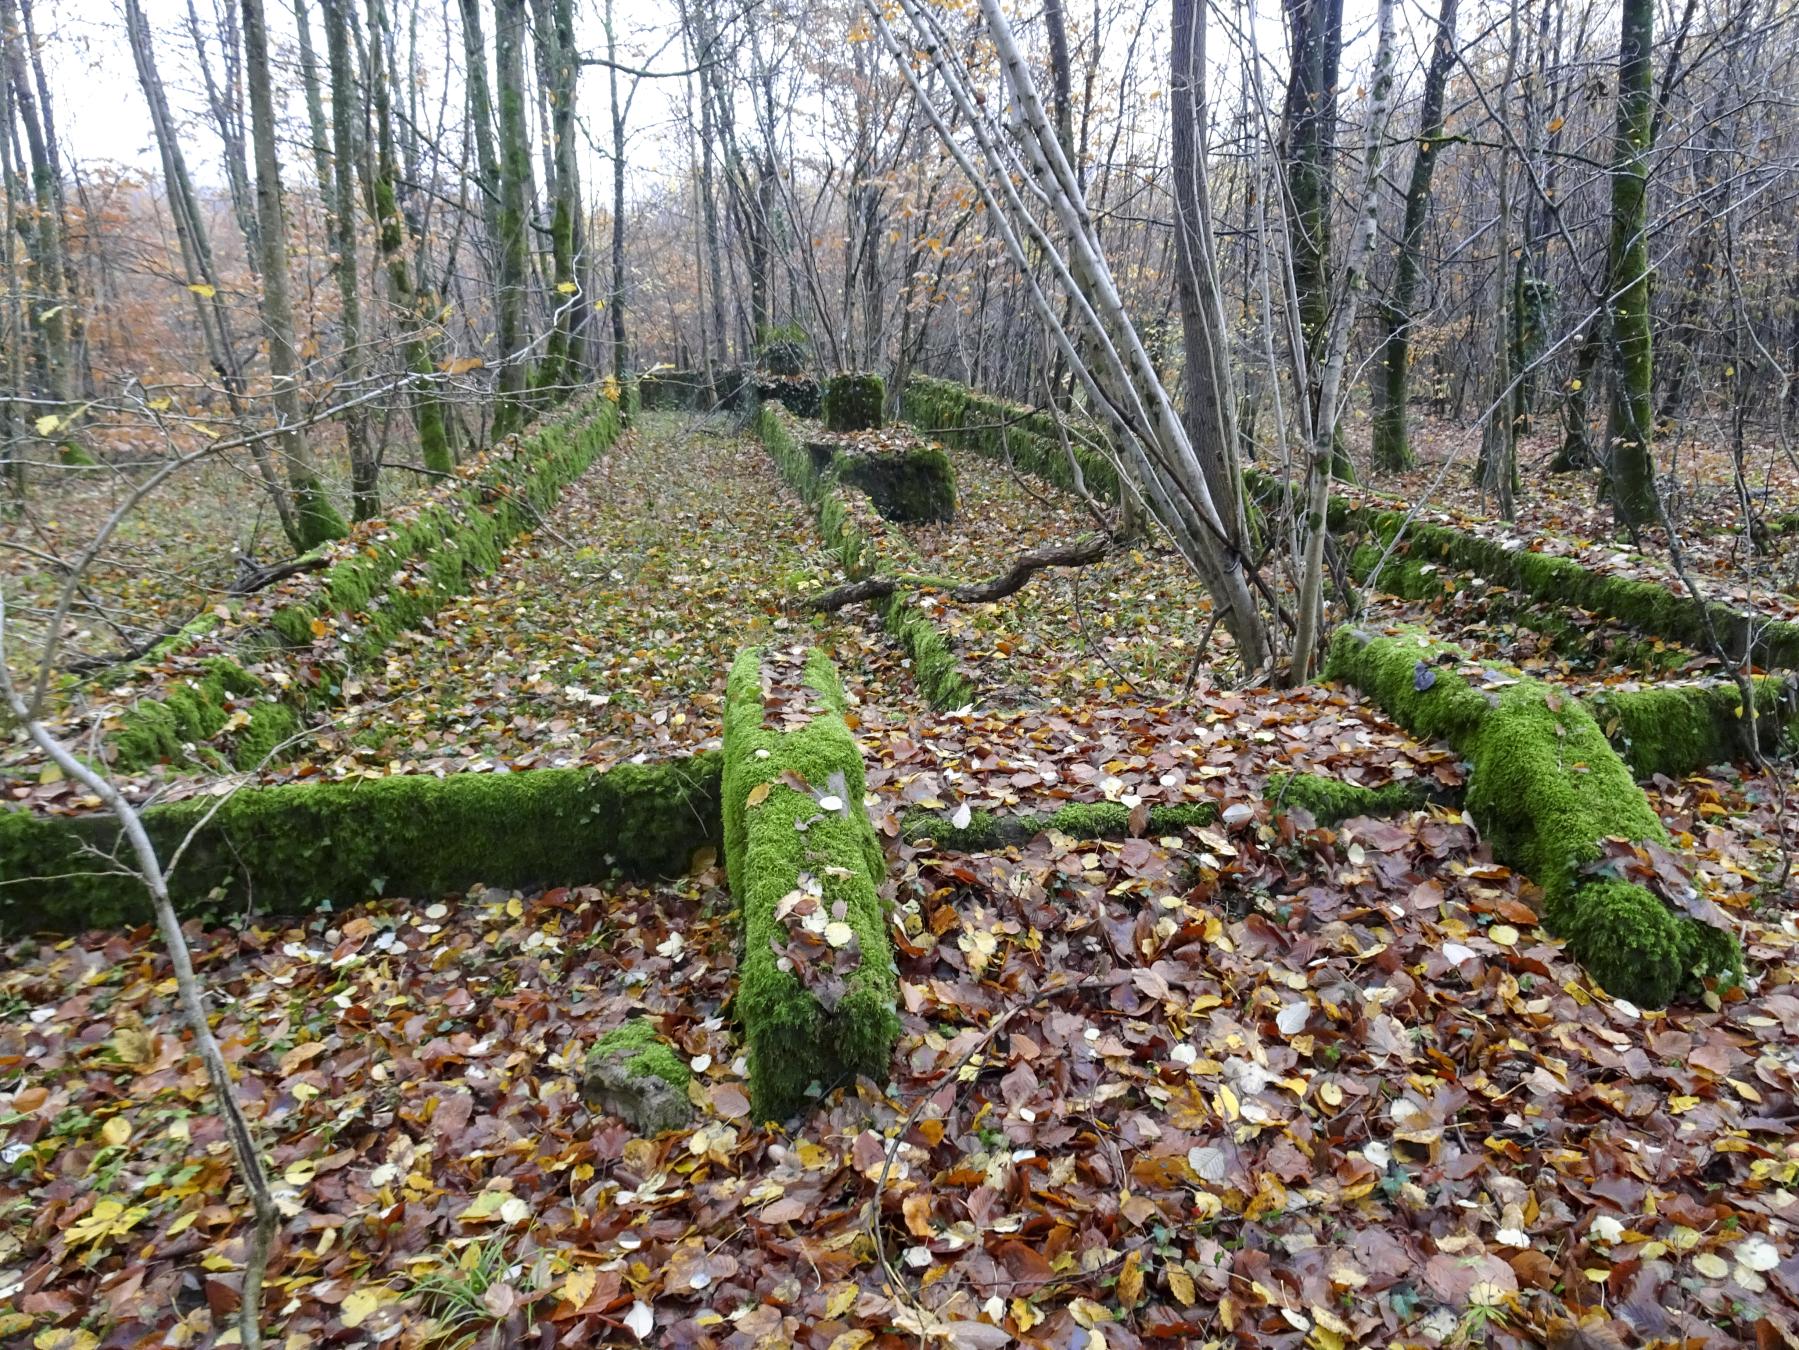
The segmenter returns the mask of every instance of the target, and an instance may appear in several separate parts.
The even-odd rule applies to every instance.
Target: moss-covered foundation
[[[825,388],[822,411],[824,420],[829,430],[844,432],[878,429],[884,425],[885,411],[885,383],[879,375],[867,373],[840,373],[831,377]]]
[[[1576,698],[1534,680],[1510,677],[1484,689],[1457,673],[1465,658],[1459,650],[1411,629],[1383,636],[1345,626],[1333,638],[1326,674],[1357,685],[1415,736],[1448,741],[1471,764],[1467,806],[1500,858],[1530,874],[1544,890],[1546,925],[1566,939],[1570,951],[1608,992],[1644,1007],[1660,1007],[1709,978],[1740,978],[1743,961],[1735,936],[1676,911],[1649,890],[1593,872],[1606,838],[1667,843],[1667,832],[1590,712]]]
[[[249,669],[281,645],[304,646],[314,641],[315,623],[328,624],[344,637],[350,667],[373,661],[400,632],[416,626],[467,589],[474,577],[495,571],[513,538],[537,525],[563,492],[618,435],[622,424],[618,403],[597,395],[572,412],[488,453],[471,474],[442,491],[404,524],[366,527],[357,544],[271,610],[265,629],[237,634],[229,652],[204,662],[201,674],[158,685],[123,711],[107,730],[107,757],[113,768],[129,772],[191,758],[189,747],[205,746],[223,734],[229,739],[198,754],[203,763],[250,768],[299,728],[303,714],[331,701],[330,686],[308,690],[267,686]],[[153,650],[146,659],[145,670],[210,637],[217,621],[208,614]]]
[[[1694,648],[1704,648],[1706,615],[1733,656],[1744,651],[1765,668],[1799,669],[1799,623],[1776,621],[1722,604],[1703,606],[1675,587],[1588,569],[1571,559],[1518,548],[1452,527],[1414,520],[1407,524],[1398,555],[1383,567],[1381,587],[1414,599],[1414,590],[1441,593],[1441,568],[1446,564],[1549,605],[1575,606],[1618,621],[1638,632]],[[913,375],[901,395],[904,419],[955,445],[1007,462],[1067,490],[1076,487],[1076,476],[1051,417],[945,380]],[[1362,533],[1385,546],[1398,532],[1407,514],[1392,501],[1353,502],[1338,494],[1329,503],[1329,525],[1334,534]],[[1091,425],[1069,427],[1074,459],[1086,490],[1102,500],[1117,502],[1119,487],[1115,466],[1102,449],[1108,437]],[[1266,511],[1279,504],[1287,489],[1278,477],[1249,467],[1244,473],[1247,499]],[[1394,579],[1389,572],[1409,564],[1434,564],[1434,571]]]
[[[947,455],[936,446],[916,446],[893,452],[840,454],[836,458],[839,480],[866,493],[883,519],[903,523],[921,524],[949,522],[954,519],[957,499],[954,470]]]
[[[190,831],[200,828],[170,879],[172,900],[186,913],[295,912],[362,901],[376,895],[435,896],[482,882],[509,887],[594,882],[615,871],[638,878],[677,874],[687,868],[694,849],[720,837],[720,758],[710,754],[658,764],[625,764],[604,772],[580,768],[433,777],[418,775],[244,789],[225,799],[199,797],[148,808],[141,815],[165,865]],[[117,822],[111,815],[50,817],[0,809],[0,924],[9,930],[75,930],[146,921],[152,913],[138,878],[111,870],[110,858],[132,859]]]
[[[766,403],[757,412],[754,428],[785,479],[813,509],[822,537],[851,580],[869,577],[876,563],[871,544],[856,526],[843,501],[832,460],[816,461],[796,436],[790,420]],[[897,592],[876,605],[888,630],[910,657],[913,678],[932,707],[939,709],[960,708],[974,703],[975,687],[965,676],[941,631],[903,594]]]
[[[902,838],[915,843],[929,838],[939,849],[960,852],[973,852],[1020,844],[1051,830],[1080,841],[1129,836],[1132,810],[1117,802],[1070,803],[1054,812],[1008,814],[971,811],[967,825],[957,826],[951,818],[940,813],[919,809],[908,811],[902,819]],[[1216,804],[1207,801],[1150,807],[1141,835],[1149,836],[1175,835],[1188,827],[1208,824],[1217,818]]]
[[[736,661],[729,677],[724,722],[723,814],[726,867],[740,911],[744,941],[735,1006],[748,1046],[753,1109],[759,1119],[783,1119],[798,1110],[813,1093],[864,1075],[885,1083],[897,1031],[897,973],[879,889],[885,857],[864,809],[864,771],[860,752],[843,716],[845,701],[835,673],[821,653],[810,654],[805,679],[819,711],[797,729],[778,731],[765,725],[761,651],[750,648]],[[793,908],[801,900],[821,933],[802,933],[808,919]]]

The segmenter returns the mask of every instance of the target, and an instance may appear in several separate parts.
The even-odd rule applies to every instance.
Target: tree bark
[[[525,303],[529,263],[526,214],[531,197],[531,168],[525,107],[524,48],[525,0],[495,0],[496,27],[495,46],[500,139],[500,200],[498,216],[497,337],[500,365],[494,427],[495,440],[520,429],[526,418],[525,396],[528,370],[525,330]]]
[[[1410,349],[1417,290],[1423,271],[1422,248],[1424,229],[1429,211],[1432,181],[1444,130],[1444,100],[1448,77],[1455,65],[1455,36],[1458,0],[1442,0],[1425,79],[1413,160],[1404,203],[1404,215],[1391,291],[1380,315],[1383,336],[1372,379],[1372,457],[1376,469],[1396,473],[1416,463],[1409,443],[1408,420]]]
[[[1357,312],[1375,242],[1380,188],[1380,168],[1391,91],[1394,38],[1393,0],[1379,0],[1377,11],[1378,34],[1363,151],[1363,174],[1354,234],[1346,257],[1344,291],[1332,313],[1318,371],[1319,393],[1307,471],[1306,541],[1300,584],[1300,599],[1290,680],[1297,685],[1309,677],[1323,628],[1323,566],[1330,484],[1337,455],[1335,433],[1341,389]]]
[[[274,408],[279,427],[273,441],[285,467],[294,504],[299,548],[309,548],[347,533],[345,522],[328,500],[300,425],[302,417],[289,280],[285,212],[280,183],[275,121],[263,0],[242,0],[245,60],[256,170],[257,227],[262,250],[263,310]]]
[[[1235,419],[1236,405],[1229,344],[1214,252],[1205,141],[1206,119],[1205,87],[1206,57],[1204,0],[1174,0],[1171,63],[1172,172],[1178,285],[1184,350],[1185,407],[1183,421],[1218,510],[1237,537],[1248,538]]]
[[[1653,367],[1647,217],[1647,179],[1650,130],[1653,113],[1652,55],[1654,0],[1623,0],[1622,10],[1615,143],[1611,176],[1611,229],[1608,253],[1607,294],[1614,365],[1606,437],[1605,491],[1618,523],[1632,527],[1653,521],[1657,516],[1652,448],[1653,422]]]
[[[244,382],[229,323],[229,318],[206,223],[198,204],[156,63],[152,38],[138,0],[125,0],[127,35],[149,111],[163,169],[165,187],[189,295],[215,371],[235,416],[244,415]],[[262,440],[252,440],[251,452],[264,488],[270,498],[285,536],[295,549],[303,547],[290,497]]]

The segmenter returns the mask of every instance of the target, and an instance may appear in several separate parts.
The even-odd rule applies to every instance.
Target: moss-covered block
[[[845,702],[834,671],[820,653],[812,653],[805,676],[821,710],[798,729],[782,731],[765,726],[760,649],[749,649],[735,662],[728,680],[724,724],[723,812],[726,867],[739,908],[744,939],[735,1009],[748,1041],[752,1107],[759,1119],[785,1119],[805,1104],[816,1085],[825,1089],[863,1074],[884,1083],[899,1025],[896,1009],[898,979],[879,885],[886,863],[863,804],[865,785],[862,757],[843,716]],[[853,933],[859,960],[832,996],[806,981],[780,953],[792,937],[779,911],[783,900],[809,885],[816,888],[824,913],[841,915]],[[797,778],[813,790],[802,792],[790,784]],[[820,796],[837,798],[828,810]]]
[[[198,829],[170,880],[171,897],[184,913],[245,910],[292,913],[362,901],[377,895],[435,896],[481,883],[511,887],[594,882],[616,871],[638,878],[678,874],[688,866],[694,849],[719,837],[721,758],[708,754],[666,763],[621,765],[605,772],[580,768],[436,777],[417,775],[243,789],[224,799],[194,798],[147,808],[141,815],[164,864],[190,832]],[[109,870],[108,857],[130,858],[117,821],[109,815],[50,817],[0,809],[0,924],[11,930],[75,930],[147,921],[152,911],[136,877]]]
[[[831,377],[825,386],[822,411],[825,424],[831,431],[850,432],[882,428],[885,417],[885,383],[879,375],[870,373],[840,373]]]
[[[949,458],[939,447],[917,446],[894,452],[841,454],[835,459],[839,480],[866,493],[883,519],[902,523],[927,524],[953,521],[957,502],[955,474]]]
[[[1530,679],[1508,675],[1495,689],[1477,688],[1456,672],[1465,654],[1412,629],[1380,637],[1346,625],[1333,638],[1325,675],[1357,685],[1415,736],[1448,741],[1471,764],[1466,806],[1501,858],[1533,876],[1544,891],[1544,920],[1607,991],[1644,1007],[1660,1007],[1709,978],[1740,978],[1742,955],[1734,936],[1676,912],[1649,891],[1590,873],[1607,838],[1668,843],[1666,830],[1590,712],[1577,698]]]
[[[1094,840],[1129,836],[1132,810],[1117,802],[1070,803],[1052,812],[1003,814],[971,810],[967,825],[959,826],[940,813],[917,809],[906,812],[901,822],[902,838],[915,843],[929,838],[938,849],[957,852],[975,852],[1024,843],[1042,833],[1053,831],[1077,840]],[[1208,824],[1217,818],[1217,805],[1211,801],[1151,806],[1141,833],[1146,836],[1177,835],[1186,828]]]
[[[582,1096],[599,1110],[621,1117],[642,1135],[683,1128],[690,1122],[694,1110],[687,1090],[692,1075],[688,1066],[647,1019],[635,1018],[602,1035],[585,1057]]]

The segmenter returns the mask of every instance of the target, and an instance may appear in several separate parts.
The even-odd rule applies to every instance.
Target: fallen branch
[[[873,577],[836,587],[805,600],[801,607],[814,612],[834,612],[849,605],[884,599],[894,594],[903,584],[943,588],[952,600],[961,603],[985,603],[1005,598],[1022,589],[1036,572],[1052,567],[1079,567],[1095,563],[1106,557],[1112,546],[1111,539],[1090,534],[1073,543],[1039,546],[1020,555],[1006,572],[985,581],[956,585],[919,577]]]

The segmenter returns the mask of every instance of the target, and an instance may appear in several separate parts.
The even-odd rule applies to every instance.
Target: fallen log
[[[1111,550],[1112,540],[1092,534],[1071,543],[1038,546],[1021,554],[1004,573],[980,582],[951,584],[925,577],[871,577],[838,586],[805,600],[802,607],[813,612],[834,612],[852,604],[887,599],[903,585],[926,586],[944,590],[957,603],[989,603],[1009,596],[1022,589],[1036,572],[1053,567],[1073,567],[1090,565],[1103,559]]]

